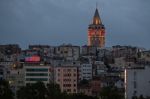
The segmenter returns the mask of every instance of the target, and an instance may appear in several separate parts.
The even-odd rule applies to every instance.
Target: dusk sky
[[[143,47],[150,49],[150,0],[0,0],[0,44],[18,44],[22,47],[26,49],[29,44],[39,44],[56,45],[60,45],[64,43],[68,44],[69,43],[75,45],[83,45],[87,44],[87,31],[88,25],[92,22],[92,18],[94,14],[96,6],[96,1],[98,4],[98,8],[101,19],[106,29],[106,47],[109,47],[113,45],[129,45]]]

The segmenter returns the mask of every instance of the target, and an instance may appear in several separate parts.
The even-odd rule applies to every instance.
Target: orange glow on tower
[[[104,47],[105,45],[105,29],[104,25],[103,25],[98,12],[98,9],[96,8],[92,23],[92,24],[89,25],[88,30],[88,45],[91,46],[100,47]]]

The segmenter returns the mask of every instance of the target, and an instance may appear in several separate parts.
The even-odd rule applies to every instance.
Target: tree
[[[4,80],[0,80],[0,99],[14,99],[13,95],[14,97],[14,95],[11,89],[10,88],[9,83],[8,82]]]
[[[138,99],[138,97],[134,95],[133,97],[132,95],[132,99]]]
[[[27,84],[27,85],[20,88],[17,92],[17,98],[20,99],[33,99],[32,94],[33,96],[32,91],[31,87],[32,89],[31,85]]]
[[[89,81],[85,79],[81,80],[79,84],[82,85],[88,85],[89,83]]]
[[[101,99],[123,99],[124,98],[123,94],[121,94],[117,88],[112,86],[113,87],[106,87],[102,88],[102,92],[101,90],[100,95]]]
[[[21,88],[17,91],[17,98],[20,99],[99,99],[96,97],[88,96],[81,94],[69,94],[66,92],[61,92],[59,85],[57,84],[52,83],[47,85],[48,86],[43,85],[45,84],[41,82],[38,82],[34,84],[28,84],[25,86]]]
[[[35,89],[35,93],[36,93],[35,97],[37,97],[34,99],[44,99],[46,94],[47,90],[44,84],[45,83],[39,82],[37,82],[37,83],[33,85],[33,89]]]
[[[39,82],[38,82],[34,84],[28,84],[25,86],[21,88],[17,91],[17,98],[20,99],[46,99],[46,94],[47,90],[44,84],[45,83]]]
[[[73,94],[71,98],[69,99],[99,99],[96,97],[88,96],[81,93],[77,94]]]
[[[59,85],[57,84],[51,83],[53,84],[48,84],[47,87],[47,95],[48,99],[60,99],[61,97],[61,91]]]

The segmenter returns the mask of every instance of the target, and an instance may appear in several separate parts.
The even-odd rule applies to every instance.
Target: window
[[[26,73],[26,76],[48,76],[48,73]]]
[[[63,81],[68,82],[72,81],[70,80],[72,79],[63,79]]]
[[[69,74],[68,72],[68,76],[71,76],[70,72]]]
[[[135,80],[134,82],[134,89],[138,88],[137,87],[137,84]]]
[[[67,92],[71,92],[71,89],[67,89]]]
[[[137,93],[136,89],[133,94],[135,97]]]
[[[45,78],[26,78],[26,81],[47,81],[49,79]]]
[[[135,70],[134,72],[134,82],[136,79],[137,74]]]
[[[32,69],[27,68],[26,71],[31,72],[48,72],[48,69],[46,68],[30,68]]]
[[[71,84],[63,84],[63,87],[71,87]]]

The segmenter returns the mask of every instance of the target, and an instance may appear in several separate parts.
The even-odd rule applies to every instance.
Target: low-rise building
[[[8,81],[11,88],[14,93],[16,94],[16,92],[20,87],[24,86],[24,73],[23,69],[10,69],[8,72],[7,70],[6,79]]]
[[[53,82],[53,67],[51,65],[47,64],[48,65],[42,64],[37,64],[33,63],[35,64],[24,64],[24,68],[25,78],[25,84],[31,83],[35,83],[39,81],[44,82],[42,83],[47,84]]]
[[[95,78],[91,81],[90,82],[90,83],[92,91],[92,95],[94,96],[98,96],[99,95],[102,88],[102,84],[101,86],[102,83],[100,79],[99,78]]]
[[[80,53],[84,56],[96,56],[97,51],[97,47],[91,46],[90,46],[84,45],[86,46],[82,46],[82,53]]]
[[[62,92],[73,93],[77,93],[77,67],[75,66],[57,66],[59,67],[55,67],[55,78],[54,76],[55,80],[55,83],[59,84],[60,88]]]
[[[93,68],[93,75],[96,76],[101,76],[106,74],[107,70],[106,65],[105,66],[104,62],[100,61],[95,61]]]
[[[79,81],[84,79],[89,80],[93,79],[92,78],[92,64],[90,63],[84,63],[80,65],[79,70]]]
[[[66,60],[77,60],[79,58],[80,54],[80,47],[79,46],[67,45],[63,44],[65,45],[63,45],[56,47],[55,48],[55,55],[60,56],[58,57],[62,57]]]

